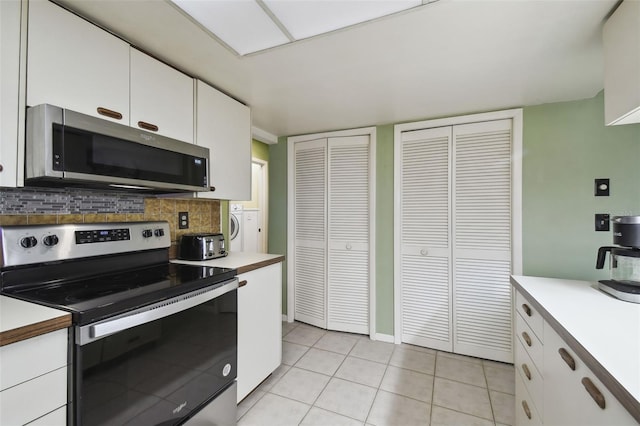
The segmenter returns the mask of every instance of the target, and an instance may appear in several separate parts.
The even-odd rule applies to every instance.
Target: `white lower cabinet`
[[[243,399],[275,370],[281,364],[282,354],[282,269],[281,263],[277,263],[238,275],[241,286],[238,291],[238,331],[237,402]]]
[[[560,336],[521,293],[516,291],[515,361],[516,377],[515,414],[517,426],[526,425],[577,426],[597,425],[602,426],[637,425],[634,418],[595,376],[592,372]]]
[[[545,322],[544,334],[545,338],[544,353],[544,424],[561,426],[576,425],[584,426],[589,425],[637,425],[636,421],[619,402],[595,376],[579,357],[573,352],[562,338]]]
[[[36,420],[49,426],[62,425],[66,424],[67,384],[67,359],[68,333],[67,329],[63,329],[4,346],[0,348],[0,425],[22,425]]]

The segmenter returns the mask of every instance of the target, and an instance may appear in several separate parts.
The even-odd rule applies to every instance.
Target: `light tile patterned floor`
[[[371,340],[366,336],[322,330],[305,324],[283,322],[283,364],[238,406],[238,425],[243,426],[314,426],[366,425],[377,426],[447,425],[513,425],[515,374],[513,366],[404,344],[399,345]]]

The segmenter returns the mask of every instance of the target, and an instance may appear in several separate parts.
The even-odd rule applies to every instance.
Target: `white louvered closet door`
[[[326,318],[326,153],[327,139],[319,139],[311,141],[295,143],[295,149],[294,218],[295,248],[294,271],[295,309],[294,318],[298,320],[323,328],[327,327]]]
[[[512,324],[510,275],[511,271],[511,175],[512,129],[511,119],[454,126],[453,131],[453,224],[453,240],[454,350],[458,353],[512,363]]]
[[[402,341],[447,351],[452,351],[451,298],[450,273],[449,178],[451,127],[403,132],[401,138],[400,226],[401,238],[400,261]]]
[[[369,135],[333,138],[329,138],[328,143],[329,154],[328,219],[328,329],[365,334],[369,334],[369,254],[370,162]]]

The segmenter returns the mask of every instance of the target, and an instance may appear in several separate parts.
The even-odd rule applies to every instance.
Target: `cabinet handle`
[[[526,344],[530,347],[532,346],[532,342],[530,336],[526,333],[528,332],[522,332],[523,339],[525,340]]]
[[[216,187],[215,186],[211,186],[210,188],[210,192],[211,190],[212,192],[216,190]]]
[[[100,107],[98,107],[97,110],[98,114],[106,116],[114,119],[121,120],[123,117],[121,113],[106,108]]]
[[[140,128],[151,131],[156,132],[159,130],[158,126],[153,124],[142,121],[138,121],[138,123],[137,123]]]
[[[569,367],[571,370],[575,371],[576,368],[575,361],[573,358],[566,349],[562,348],[561,347],[558,351],[560,355],[565,362]]]
[[[604,396],[593,383],[589,378],[583,376],[581,382],[587,391],[599,407],[604,410],[606,405]]]
[[[532,316],[532,312],[530,307],[525,303],[526,304],[522,304],[522,307],[525,312],[527,316],[531,317]]]
[[[522,365],[522,369],[524,373],[528,380],[531,380],[531,373],[526,363],[523,363]]]
[[[238,288],[242,287],[246,285],[247,285],[247,280],[241,280],[243,281],[239,281]]]
[[[0,172],[4,171],[3,170],[3,167],[0,163]]]
[[[531,420],[532,418],[531,412],[526,401],[524,399],[522,402],[522,406],[527,418]]]

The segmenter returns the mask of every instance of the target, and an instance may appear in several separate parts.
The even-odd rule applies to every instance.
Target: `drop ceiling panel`
[[[383,0],[337,1],[315,0],[304,1],[296,0],[263,0],[266,5],[287,29],[292,36],[298,40],[314,36],[378,18],[423,4],[420,0]]]
[[[214,1],[190,0],[171,0],[178,6],[216,36],[241,55],[247,54],[283,44],[288,43],[289,39],[284,34],[255,1],[220,0]]]

